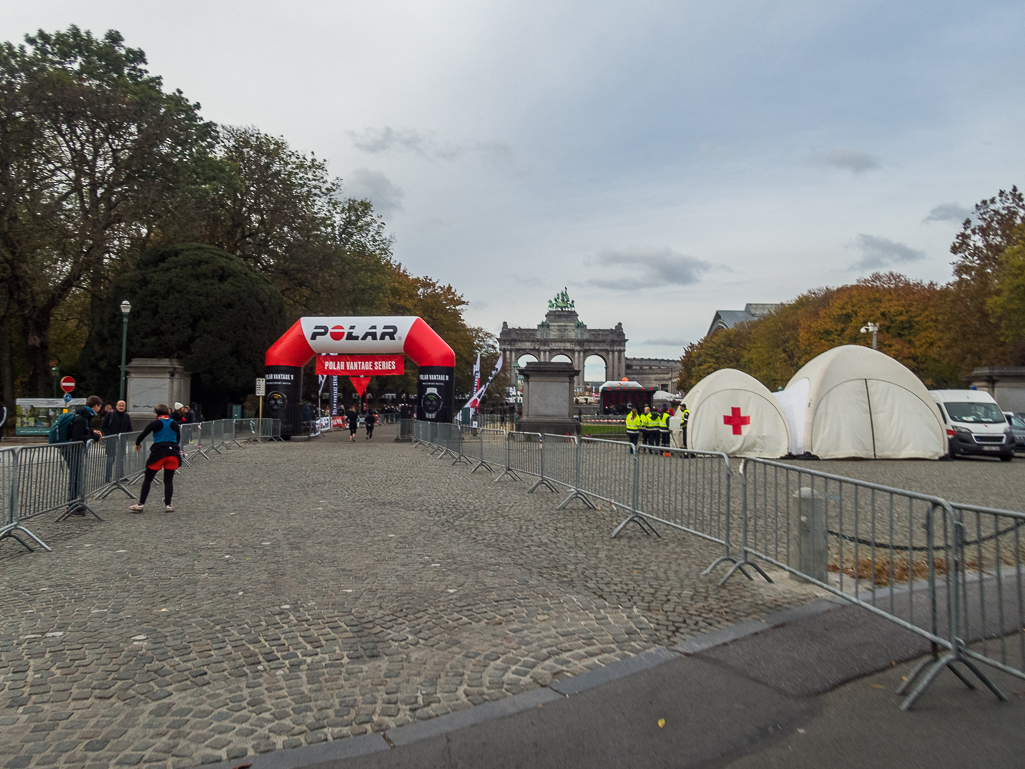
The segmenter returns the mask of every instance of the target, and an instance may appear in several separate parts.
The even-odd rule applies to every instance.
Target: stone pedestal
[[[127,410],[133,419],[133,423],[139,429],[154,417],[154,408],[158,403],[163,403],[173,410],[175,402],[190,403],[191,373],[184,370],[181,361],[176,359],[148,358],[136,358],[126,365],[126,392]]]
[[[1021,412],[1025,411],[1025,367],[982,367],[974,369],[971,375],[966,378],[970,385],[981,391],[988,392],[996,401],[1002,410]]]
[[[521,369],[524,381],[523,416],[519,424],[519,431],[564,435],[568,434],[579,435],[580,423],[572,417],[573,411],[574,379],[580,371],[568,363],[529,362]]]

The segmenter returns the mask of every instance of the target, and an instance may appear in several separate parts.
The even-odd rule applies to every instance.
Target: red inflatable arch
[[[282,419],[283,435],[298,432],[302,383],[302,367],[317,354],[387,354],[406,353],[418,367],[417,419],[449,422],[453,418],[454,398],[453,380],[455,361],[454,351],[426,322],[416,316],[379,316],[375,317],[302,317],[266,352],[265,363],[267,384],[268,410],[271,417]]]

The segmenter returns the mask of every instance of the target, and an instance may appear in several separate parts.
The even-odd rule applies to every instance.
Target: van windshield
[[[951,421],[966,423],[989,424],[1007,423],[1001,409],[995,404],[980,402],[948,402],[944,404]]]

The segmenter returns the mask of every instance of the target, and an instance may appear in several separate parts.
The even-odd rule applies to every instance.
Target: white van
[[[936,402],[948,437],[949,456],[966,455],[997,455],[1003,461],[1012,461],[1014,454],[1014,439],[1003,413],[993,398],[986,392],[974,390],[934,390],[929,392]]]

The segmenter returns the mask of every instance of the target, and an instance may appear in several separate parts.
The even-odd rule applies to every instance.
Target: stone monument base
[[[548,416],[539,417],[524,417],[519,420],[518,427],[519,432],[525,432],[560,435],[580,435],[580,423],[572,418],[564,418]]]
[[[173,410],[175,402],[190,404],[190,392],[191,374],[185,370],[180,360],[175,359],[135,358],[126,366],[126,394],[127,410],[133,421],[133,426],[140,430],[154,417],[154,408],[158,403],[163,403]]]
[[[521,369],[524,380],[524,415],[519,421],[518,429],[523,432],[534,432],[561,435],[579,435],[580,423],[572,417],[574,376],[579,373],[571,364],[559,362],[529,362]]]

